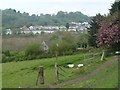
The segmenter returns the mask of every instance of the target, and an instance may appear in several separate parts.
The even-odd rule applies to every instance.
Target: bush
[[[11,56],[10,51],[8,50],[1,52],[6,56]]]
[[[59,42],[57,47],[56,44],[51,45],[50,49],[50,53],[48,54],[52,54],[53,57],[56,53],[57,51],[57,54],[61,56],[62,55],[68,55],[73,54],[74,51],[75,53],[77,45],[75,43],[71,43],[63,40]]]
[[[34,43],[29,45],[28,45],[25,50],[25,56],[28,57],[26,58],[30,60],[35,59],[39,56],[40,56],[44,53],[42,48],[40,44]]]
[[[15,51],[11,51],[11,52],[7,50],[8,51],[3,51],[2,54],[2,63],[16,61],[23,61],[28,59],[26,58],[24,53],[19,52],[19,53]]]
[[[9,56],[2,55],[2,63],[14,61],[14,57],[7,57]]]

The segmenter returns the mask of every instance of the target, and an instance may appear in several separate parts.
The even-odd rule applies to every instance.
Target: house
[[[28,29],[24,30],[21,30],[21,33],[26,34],[32,33],[32,31]]]
[[[6,29],[6,33],[4,34],[9,35],[13,34],[12,33],[12,30],[10,29]]]
[[[59,30],[65,30],[67,28],[65,26],[61,25],[60,27],[59,25]]]
[[[41,34],[42,31],[38,30],[33,30],[31,31],[34,35],[37,34]]]
[[[34,30],[32,29],[35,27],[31,26],[29,28],[30,30]]]
[[[19,28],[21,29],[21,33],[27,34],[31,33],[31,30],[25,26],[21,27],[23,28]]]
[[[29,29],[32,30],[42,30],[43,26],[30,26]]]
[[[55,32],[56,31],[67,31],[75,33],[85,33],[89,32],[87,31],[90,26],[91,25],[87,22],[79,23],[81,22],[77,23],[79,22],[72,22],[71,21],[70,26],[68,30],[66,30],[66,27],[62,25],[60,26],[38,26],[40,25],[36,26],[31,26],[27,28],[28,27],[24,26],[21,28],[21,33],[25,33],[26,34],[31,33],[35,35],[36,34],[41,34],[43,32],[47,34],[50,34]]]
[[[42,32],[49,34],[50,34],[55,32],[51,30],[52,31],[48,30],[46,30]]]

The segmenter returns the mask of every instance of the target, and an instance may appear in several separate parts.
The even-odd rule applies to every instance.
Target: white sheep
[[[84,65],[82,64],[78,64],[78,67],[82,67]]]
[[[21,86],[17,87],[20,88],[21,88]]]
[[[74,66],[74,64],[68,64],[67,66],[71,68],[75,67]]]

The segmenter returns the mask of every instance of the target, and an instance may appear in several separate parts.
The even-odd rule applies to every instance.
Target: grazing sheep
[[[78,64],[78,67],[82,67],[84,65],[82,64]]]
[[[119,54],[120,52],[118,51],[116,51],[115,54]]]
[[[17,87],[20,88],[21,88],[21,86]]]
[[[69,64],[67,65],[69,68],[73,68],[74,66],[74,64]]]

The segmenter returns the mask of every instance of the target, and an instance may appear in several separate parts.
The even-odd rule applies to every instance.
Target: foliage
[[[82,48],[86,48],[88,45],[89,34],[80,34],[78,37],[78,42],[77,40],[78,47]]]
[[[89,22],[90,20],[90,18],[89,17],[85,15],[80,12],[74,12],[66,13],[68,12],[59,11],[56,15],[46,14],[45,15],[41,14],[39,16],[34,14],[33,13],[30,17],[29,13],[23,12],[25,13],[21,13],[20,11],[17,12],[16,10],[12,9],[4,9],[6,10],[2,10],[2,21],[3,19],[2,23],[4,28],[19,28],[25,26],[30,27],[28,26],[35,25],[54,25],[52,26],[57,25],[57,26],[61,25],[65,25],[68,22],[73,22],[71,21],[80,22],[86,22],[84,21]]]
[[[111,46],[112,44],[119,43],[120,41],[120,31],[118,27],[118,25],[120,22],[118,21],[118,17],[116,13],[114,15],[110,16],[109,16],[102,21],[100,22],[100,26],[101,26],[97,35],[97,42],[98,46],[104,46],[102,47],[107,46]]]
[[[120,20],[119,20],[118,16],[120,12],[117,10],[117,12],[113,12],[111,8],[111,15],[106,16],[104,19],[105,20],[99,21],[99,23],[100,27],[97,35],[97,41],[96,41],[98,46],[101,46],[103,49],[104,47],[103,52],[103,54],[101,58],[101,61],[103,59],[104,55],[104,50],[105,49],[107,48],[108,49],[109,48],[113,50],[114,51],[118,50],[119,52],[120,50],[120,46],[119,48],[120,42],[120,31],[118,25],[120,24]],[[113,6],[112,8],[114,8]]]
[[[110,11],[111,16],[113,13],[118,12],[120,11],[120,1],[117,1],[119,2],[114,2],[116,3],[112,4]]]
[[[119,46],[120,44],[120,32],[119,27],[120,21],[118,15],[120,14],[120,10],[118,4],[119,6],[120,2],[114,2],[114,3],[111,8],[110,11],[110,15],[107,16],[103,19],[105,20],[99,21],[99,25],[100,25],[99,31],[97,35],[97,41],[96,41],[98,46],[107,47],[113,49],[113,51],[120,50]]]
[[[77,48],[77,44],[76,37],[73,33],[65,32],[57,32],[50,37],[51,43],[49,46],[50,46],[50,52],[51,52],[55,55],[56,52],[60,55],[72,54],[76,49]]]
[[[10,54],[12,51],[16,51],[20,53],[23,52],[25,52],[24,55],[26,59],[23,60],[27,60],[31,59],[30,60],[39,58],[43,58],[54,57],[56,53],[57,52],[59,56],[65,55],[69,55],[78,53],[79,52],[83,52],[84,50],[83,51],[79,50],[77,50],[78,47],[85,48],[87,48],[88,36],[88,34],[81,34],[79,35],[71,32],[61,31],[57,31],[54,33],[49,35],[33,36],[27,36],[23,35],[17,36],[18,35],[12,36],[4,36],[3,39],[3,48],[2,50],[4,51],[9,50]],[[46,41],[46,43],[49,48],[47,55],[43,50],[42,42],[45,41]],[[14,58],[12,61],[16,61]],[[8,58],[10,57],[9,55]],[[58,47],[57,45],[58,43]]]
[[[63,40],[64,41],[59,42],[58,50],[59,54],[60,54],[60,53],[64,55],[65,54],[72,54],[76,49],[76,45],[74,43],[70,43]]]
[[[4,54],[5,54],[5,56],[7,56],[7,58],[11,58],[11,56],[6,55],[6,54],[9,54],[10,53],[10,55],[11,55],[11,53],[12,51],[17,51],[17,52],[20,52],[18,53],[18,56],[21,52],[24,52],[24,55],[26,59],[23,60],[32,60],[32,59],[37,59],[37,58],[47,58],[47,57],[54,57],[57,51],[59,56],[62,56],[62,55],[70,55],[70,54],[74,54],[76,52],[76,49],[79,45],[78,45],[78,41],[80,40],[81,41],[81,39],[83,40],[83,42],[82,43],[84,43],[84,39],[87,40],[87,38],[86,35],[80,35],[79,38],[82,38],[78,40],[78,38],[76,34],[70,32],[65,32],[65,31],[63,32],[63,31],[59,31],[49,35],[42,35],[42,36],[24,36],[22,35],[22,36],[6,36],[6,37],[5,36],[3,37],[3,51],[6,51]],[[49,47],[49,49],[47,53],[44,52],[42,44],[43,41],[46,41],[47,46]],[[17,59],[15,60],[15,59],[12,59],[12,61],[17,61]],[[6,58],[4,58],[4,62]],[[7,50],[10,50],[7,52]],[[84,39],[82,39],[84,37]],[[59,45],[57,46],[57,44]],[[16,56],[16,54],[14,56]],[[71,42],[73,42],[71,43]],[[6,60],[6,61],[8,61]],[[87,41],[86,41],[87,42]],[[5,54],[6,53],[6,54]],[[18,60],[19,61],[19,60]]]
[[[2,63],[16,61],[20,61],[27,60],[27,58],[26,58],[24,53],[19,53],[15,51],[11,51],[7,50],[8,51],[3,51],[2,54]]]
[[[69,28],[69,23],[66,23],[66,27],[68,31]]]
[[[25,50],[25,54],[28,58],[29,59],[34,59],[38,57],[39,55],[43,54],[43,50],[41,46],[42,45],[40,45],[36,43],[31,43],[33,44],[28,45]]]
[[[89,30],[89,35],[88,42],[90,46],[96,47],[97,46],[96,41],[96,35],[98,32],[99,27],[100,29],[99,22],[99,21],[103,20],[101,19],[104,17],[99,14],[97,14],[97,15],[93,17],[91,23],[90,24],[91,26]]]

